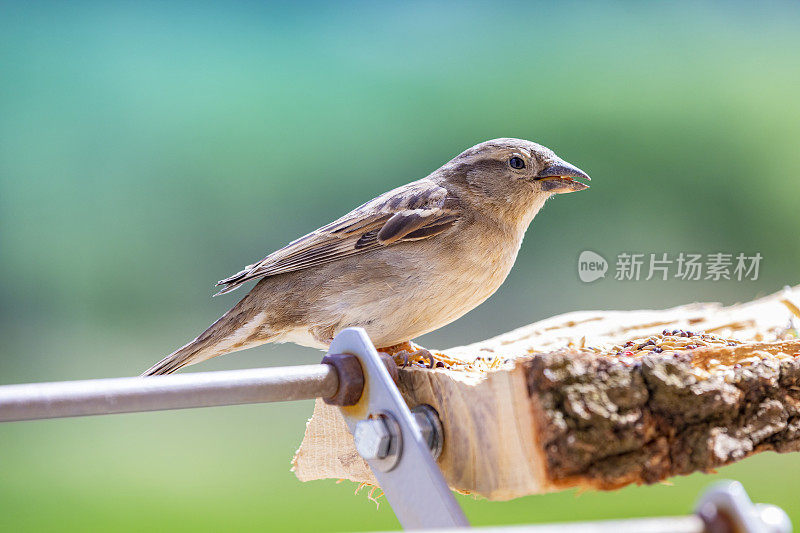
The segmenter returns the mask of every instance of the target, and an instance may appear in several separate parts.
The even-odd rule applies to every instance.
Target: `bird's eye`
[[[517,156],[516,156],[509,158],[509,164],[513,169],[520,170],[525,168],[525,163],[523,159]]]

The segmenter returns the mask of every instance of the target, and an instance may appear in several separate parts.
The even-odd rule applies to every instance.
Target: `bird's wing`
[[[216,283],[225,287],[216,294],[223,294],[231,291],[250,280],[313,267],[396,243],[425,239],[436,235],[450,228],[459,218],[460,211],[457,197],[449,196],[446,189],[427,179],[422,179],[388,192],[362,205],[338,220],[300,238],[274,252],[255,264],[249,265],[236,274]]]

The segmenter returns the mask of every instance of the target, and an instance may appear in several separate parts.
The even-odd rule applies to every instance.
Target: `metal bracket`
[[[431,452],[431,442],[435,448],[441,448],[441,433],[437,438],[433,429],[426,440],[416,420],[430,418],[432,408],[420,410],[416,416],[409,409],[365,331],[361,328],[346,328],[335,337],[329,349],[329,354],[348,354],[356,356],[361,364],[364,377],[364,392],[356,405],[339,407],[349,429],[357,438],[357,449],[365,457],[389,503],[403,527],[408,529],[458,527],[468,527],[469,523],[449,488]]]
[[[741,483],[734,481],[724,481],[715,484],[706,490],[698,502],[695,511],[705,524],[708,531],[728,531],[731,527],[735,531],[751,533],[790,533],[792,529],[791,522],[786,512],[776,506],[768,504],[753,504]]]

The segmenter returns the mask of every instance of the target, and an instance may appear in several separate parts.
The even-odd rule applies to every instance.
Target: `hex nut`
[[[382,459],[388,456],[391,444],[392,436],[384,420],[380,418],[372,418],[359,421],[356,425],[354,433],[354,441],[356,449],[360,456],[367,460],[378,459]]]
[[[348,354],[326,354],[322,361],[322,364],[328,364],[334,367],[337,371],[339,383],[337,392],[331,398],[324,398],[325,403],[330,405],[345,406],[355,405],[360,400],[364,387],[364,375],[362,369],[361,364],[356,356]]]

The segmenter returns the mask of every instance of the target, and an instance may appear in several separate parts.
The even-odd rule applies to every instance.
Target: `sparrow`
[[[501,138],[483,142],[464,151],[426,177],[397,188],[372,199],[337,220],[306,235],[216,284],[223,287],[217,294],[225,294],[254,279],[259,281],[238,303],[201,334],[151,367],[143,375],[170,374],[184,367],[221,355],[267,343],[293,342],[304,346],[326,349],[338,332],[347,327],[363,327],[378,349],[393,354],[393,348],[411,346],[410,340],[450,323],[482,303],[498,289],[513,266],[528,226],[550,196],[588,189],[580,179],[589,180],[587,173],[558,157],[552,150],[528,140]]]

